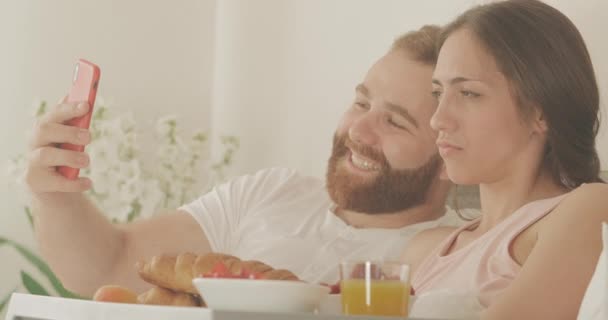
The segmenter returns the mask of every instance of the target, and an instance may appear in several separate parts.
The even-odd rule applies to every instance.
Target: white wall
[[[26,140],[25,133],[32,125],[31,104],[35,98],[46,99],[53,103],[63,96],[69,88],[74,63],[78,57],[88,58],[100,65],[102,73],[99,94],[119,107],[133,109],[141,131],[152,132],[150,125],[157,116],[172,113],[178,114],[185,129],[201,128],[208,129],[210,115],[215,5],[215,0],[148,1],[144,0],[71,1],[67,0],[21,0],[17,1],[0,1],[0,134],[0,173],[4,173],[5,162],[8,157],[25,151]],[[0,185],[0,235],[19,240],[29,246],[33,246],[33,239],[19,203],[15,199],[15,192],[3,175]],[[0,247],[0,297],[13,288],[18,282],[19,268],[24,261],[8,247]],[[151,135],[141,135],[144,150],[151,150]]]
[[[355,85],[363,78],[368,67],[387,50],[397,35],[426,23],[446,21],[472,1],[444,3],[449,7],[436,11],[437,2],[431,2],[414,1],[360,1],[338,0],[331,1],[267,0],[252,1],[226,0],[218,3],[216,61],[215,98],[213,123],[214,129],[240,133],[242,145],[236,164],[236,171],[244,173],[270,166],[287,166],[296,168],[307,174],[323,176],[331,144],[332,135],[339,116],[352,100]],[[410,14],[415,8],[416,14]]]
[[[441,24],[446,23],[472,4],[482,2],[473,0],[430,1],[376,0],[260,0],[252,1],[224,0],[219,2],[217,31],[215,97],[213,121],[214,130],[236,131],[241,138],[242,148],[237,158],[235,170],[241,174],[270,166],[290,166],[310,175],[323,176],[335,126],[342,112],[352,100],[355,86],[363,77],[368,67],[388,49],[393,39],[402,33],[429,23]],[[608,0],[571,1],[567,0],[553,0],[548,2],[564,12],[578,25],[590,48],[599,78],[604,101],[608,93],[608,44],[604,39],[604,31],[608,29],[608,24],[603,13],[608,12]],[[598,142],[604,169],[608,168],[608,136],[603,129],[603,135]]]

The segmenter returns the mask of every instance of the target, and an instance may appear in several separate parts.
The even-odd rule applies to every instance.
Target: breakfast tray
[[[358,316],[330,315],[307,313],[271,313],[224,311],[201,308],[156,306],[146,305],[111,303],[102,303],[92,301],[40,296],[18,293],[14,293],[11,298],[5,320],[123,320],[173,320],[177,319],[184,320],[277,320],[281,319],[296,320],[335,320],[358,319],[382,320],[403,318]],[[407,318],[411,320],[424,320],[420,319]]]

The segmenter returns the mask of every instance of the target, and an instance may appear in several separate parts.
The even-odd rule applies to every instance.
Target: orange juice
[[[341,287],[342,309],[343,313],[349,315],[369,315],[392,316],[401,316],[406,317],[408,314],[410,287],[409,283],[397,280],[371,280],[368,282],[364,279],[349,279],[341,281]]]

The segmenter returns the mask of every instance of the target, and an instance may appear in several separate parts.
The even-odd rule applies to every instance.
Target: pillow
[[[602,227],[603,247],[596,269],[587,289],[582,302],[577,319],[580,320],[604,320],[608,319],[608,224],[603,222]]]

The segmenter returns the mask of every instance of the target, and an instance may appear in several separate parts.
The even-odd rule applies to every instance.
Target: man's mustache
[[[354,142],[347,136],[336,136],[337,140],[336,141],[337,145],[340,155],[345,155],[348,149],[357,154],[367,158],[376,162],[380,164],[381,168],[386,169],[390,168],[388,161],[384,155],[380,152],[376,150],[372,147],[365,145],[358,144]]]

